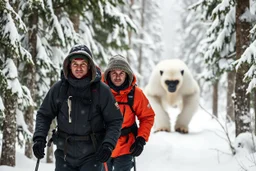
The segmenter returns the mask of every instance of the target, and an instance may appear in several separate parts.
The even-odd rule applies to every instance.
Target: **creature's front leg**
[[[178,115],[175,126],[175,131],[183,133],[188,133],[189,131],[188,126],[199,105],[199,98],[197,94],[191,94],[193,95],[185,96],[183,98],[183,108],[180,114]]]
[[[152,107],[155,113],[154,131],[155,132],[164,131],[169,132],[171,131],[170,126],[170,119],[167,112],[164,109],[161,103],[160,98],[159,98],[155,96],[148,96],[148,100],[149,100]]]

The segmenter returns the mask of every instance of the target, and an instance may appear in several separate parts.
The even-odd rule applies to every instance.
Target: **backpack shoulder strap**
[[[68,91],[69,85],[66,79],[62,78],[64,77],[63,72],[62,70],[61,72],[61,85],[59,91],[58,97],[58,101],[57,106],[58,112],[59,114],[59,111],[63,103],[68,97]]]
[[[135,110],[133,108],[134,100],[135,86],[137,85],[134,85],[129,93],[128,92],[127,99],[128,99],[127,103],[134,114],[135,114]]]
[[[122,103],[120,104],[128,104],[130,108],[134,115],[136,115],[136,113],[133,107],[134,101],[134,97],[136,85],[134,85],[131,90],[128,94],[127,97],[128,101],[125,103],[126,102]],[[121,132],[121,136],[123,136],[127,135],[132,132],[134,135],[136,137],[138,133],[138,127],[135,121],[132,126],[126,128],[122,128]]]
[[[91,89],[92,99],[95,103],[96,101],[96,107],[99,108],[100,108],[99,101],[100,103],[100,82],[95,82],[97,83],[93,83],[91,86]]]
[[[96,110],[98,113],[102,114],[100,102],[100,86],[101,82],[95,82],[97,83],[92,83],[90,86],[91,99],[93,104],[95,104]],[[90,116],[91,112],[93,106],[91,104],[90,109],[88,120],[91,121],[91,119],[93,119],[91,115]],[[103,118],[103,115],[102,116]]]
[[[134,85],[131,90],[127,95],[127,97],[128,101],[126,102],[118,102],[118,104],[130,105],[129,106],[130,108],[133,113],[135,114],[135,110],[133,108],[134,100],[135,86],[137,85]]]

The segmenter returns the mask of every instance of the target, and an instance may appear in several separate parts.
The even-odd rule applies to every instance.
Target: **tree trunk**
[[[129,10],[128,14],[129,12],[129,17],[132,21],[133,17],[131,13],[133,12],[132,8],[134,4],[134,0],[130,0]],[[128,32],[129,48],[132,48],[132,40],[131,42],[132,38],[131,40],[132,36],[132,30],[129,29]],[[130,64],[131,62],[129,52],[127,50],[127,59]]]
[[[253,100],[254,104],[253,102],[254,112],[254,116],[255,114],[254,119],[254,132],[256,136],[256,90],[253,90],[254,94],[253,92],[254,96],[254,99]]]
[[[5,96],[4,95],[5,117],[3,124],[3,134],[2,147],[2,151],[0,165],[14,166],[16,165],[15,161],[16,159],[15,155],[16,151],[16,124],[17,126],[16,119],[17,100],[17,96],[12,94],[10,91],[9,89]]]
[[[53,142],[49,148],[47,145],[46,154],[46,162],[49,163],[53,163],[54,155],[54,147]],[[58,79],[58,75],[57,71],[51,71],[53,72],[49,73],[49,77],[51,80],[50,86],[54,86],[53,85]],[[46,141],[50,142],[49,141],[52,136],[52,131],[56,126],[56,120],[53,120],[50,127],[50,131],[48,133],[48,140]],[[60,17],[59,17],[61,13],[61,8],[56,8],[56,4],[53,4],[54,8],[55,15],[60,19]],[[76,22],[74,23],[74,27],[77,32],[79,28],[79,25],[76,25],[79,24],[79,20],[78,19],[78,23]],[[57,44],[53,44],[52,42],[51,46],[54,47],[60,48],[61,47]]]
[[[212,112],[214,116],[218,117],[218,88],[219,80],[216,80],[213,85],[213,92],[212,107]]]
[[[50,147],[47,146],[46,161],[48,163],[53,163],[53,157],[54,159],[53,150],[53,146],[54,146],[52,143]],[[48,140],[46,141],[50,142],[49,141],[52,136],[52,130],[56,127],[56,123],[53,121],[50,127],[50,131],[48,133]]]
[[[37,38],[38,26],[37,28],[38,20],[38,9],[36,8],[32,8],[33,12],[29,17],[29,28],[30,28],[28,32],[29,42],[29,51],[32,56],[32,59],[35,64],[36,64],[37,49],[36,50],[37,44]],[[28,64],[27,64],[24,71],[26,76],[25,82],[30,91],[32,99],[35,101],[36,93],[36,70],[36,65]],[[34,125],[33,126],[34,120],[33,121],[34,110],[34,106],[29,106],[25,112],[24,118],[30,132],[33,133],[33,129]],[[32,158],[32,143],[31,139],[27,139],[25,145],[25,154],[28,158]]]
[[[145,20],[144,18],[145,14],[145,10],[146,0],[142,0],[141,15],[141,26],[142,32],[140,34],[140,40],[143,40],[144,34],[144,30],[143,32],[144,26],[144,20]],[[142,68],[143,52],[143,44],[140,44],[139,50],[138,63],[138,71],[141,75],[142,73]]]
[[[226,117],[227,115],[226,119],[228,122],[236,120],[234,118],[234,107],[233,98],[232,98],[234,93],[235,83],[235,73],[236,72],[232,71],[228,73],[227,78],[228,83],[227,90],[227,106],[226,108],[227,112]]]
[[[236,75],[235,94],[235,114],[236,132],[236,136],[237,136],[241,133],[250,131],[250,107],[249,109],[250,101],[249,94],[246,94],[246,90],[248,87],[248,83],[247,83],[243,81],[245,73],[247,72],[249,68],[248,64],[244,63],[238,68]],[[241,58],[241,56],[246,48],[248,47],[249,41],[249,37],[250,23],[246,21],[243,21],[239,19],[241,15],[245,12],[248,7],[249,10],[249,0],[237,0],[236,13],[236,57],[237,59]]]
[[[81,15],[77,14],[72,14],[74,15],[70,16],[70,19],[73,23],[74,29],[78,34],[79,32],[79,27],[80,23],[79,16]]]

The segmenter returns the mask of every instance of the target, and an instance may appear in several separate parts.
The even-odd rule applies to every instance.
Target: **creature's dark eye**
[[[160,75],[164,74],[163,73],[162,69],[161,71],[160,69]]]

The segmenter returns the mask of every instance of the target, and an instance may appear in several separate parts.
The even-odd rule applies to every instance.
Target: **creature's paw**
[[[177,126],[176,124],[175,129],[175,131],[186,134],[189,132],[188,127],[184,126]]]
[[[159,128],[155,130],[154,133],[156,133],[162,131],[166,132],[170,132],[170,129],[168,128]]]

